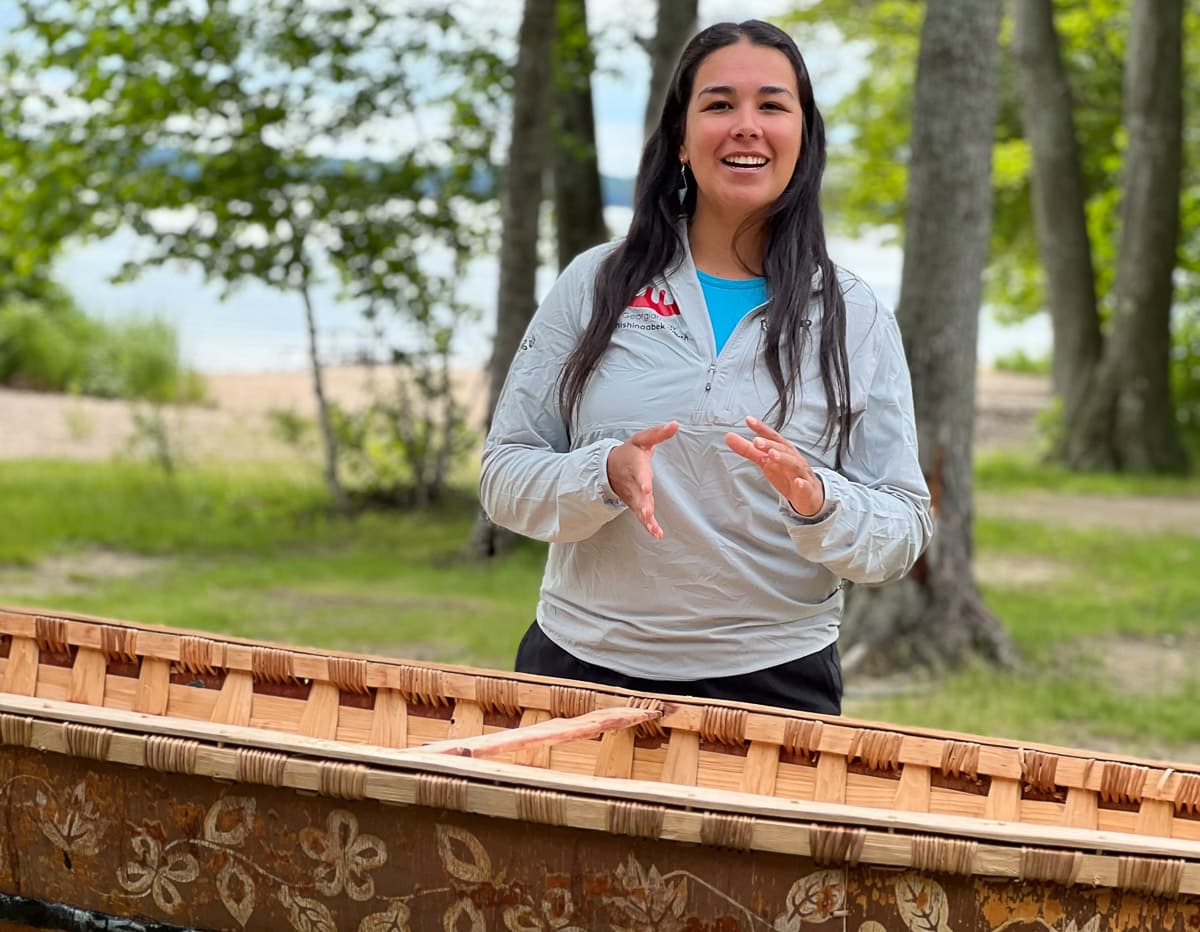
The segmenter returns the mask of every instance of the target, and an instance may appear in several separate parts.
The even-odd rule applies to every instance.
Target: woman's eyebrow
[[[735,89],[729,85],[714,85],[701,89],[696,96],[703,96],[707,94],[714,95],[726,95],[735,93]],[[786,86],[764,85],[758,89],[758,95],[780,95],[795,96]]]

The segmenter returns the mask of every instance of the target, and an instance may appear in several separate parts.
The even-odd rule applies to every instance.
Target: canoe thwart
[[[590,739],[609,732],[630,728],[661,718],[662,710],[634,708],[612,708],[593,711],[567,718],[554,718],[538,723],[489,734],[431,742],[411,749],[423,753],[438,753],[466,757],[494,757],[539,746],[551,746],[574,740]]]

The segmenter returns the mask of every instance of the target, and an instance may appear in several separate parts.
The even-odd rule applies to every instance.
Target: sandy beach
[[[207,374],[207,403],[166,410],[168,429],[179,453],[187,460],[247,460],[295,457],[295,452],[276,437],[269,418],[273,411],[286,411],[311,418],[316,410],[311,375],[303,371]],[[136,415],[147,408],[129,402],[0,389],[0,459],[56,458],[98,460],[127,452],[136,433]],[[1035,441],[1033,419],[1050,398],[1047,380],[1039,377],[987,371],[980,373],[977,395],[977,444],[982,448],[1013,447]],[[325,371],[327,397],[348,408],[361,407],[376,388],[387,386],[387,372],[364,367],[339,367]],[[457,372],[458,392],[475,425],[482,425],[487,383],[481,370]]]
[[[295,450],[278,440],[271,423],[272,411],[290,412],[310,419],[317,411],[311,375],[303,371],[213,374],[205,375],[207,399],[205,404],[167,408],[164,415],[177,453],[187,460],[267,460],[296,457]],[[0,459],[50,458],[57,459],[100,460],[128,452],[137,434],[136,417],[148,407],[121,401],[0,389]],[[388,374],[364,366],[327,369],[324,375],[325,392],[330,399],[350,409],[361,407],[377,388],[386,389]],[[458,392],[474,423],[482,424],[486,384],[481,371],[457,372]]]

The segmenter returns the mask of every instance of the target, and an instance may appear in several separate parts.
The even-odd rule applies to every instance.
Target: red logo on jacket
[[[629,307],[634,308],[644,308],[652,310],[657,314],[664,317],[679,316],[680,312],[676,304],[668,298],[666,290],[647,287],[644,292],[640,293],[630,302]]]

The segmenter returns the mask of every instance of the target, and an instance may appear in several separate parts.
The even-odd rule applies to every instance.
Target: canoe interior
[[[1051,929],[1122,929],[1200,926],[1200,767],[734,704],[655,696],[509,673],[326,652],[80,616],[0,608],[0,766],[10,807],[8,851],[36,843],[50,851],[18,877],[19,863],[0,863],[0,883],[93,909],[143,916],[153,898],[163,922],[186,919],[199,927],[344,928],[564,928],[567,902],[587,928],[623,927],[604,910],[654,894],[675,918],[755,915],[777,930],[856,915],[862,929],[914,928],[919,904],[942,903],[956,928]],[[359,857],[289,881],[304,859],[325,859],[335,838]],[[521,899],[542,884],[534,913],[504,913],[504,897]],[[215,878],[193,905],[171,895],[186,884],[195,894],[205,877]],[[524,872],[492,865],[490,852],[529,861]],[[120,850],[126,865],[114,875],[104,850]],[[491,919],[467,915],[490,897]],[[690,894],[663,878],[693,877]],[[242,851],[254,841],[259,862]]]

